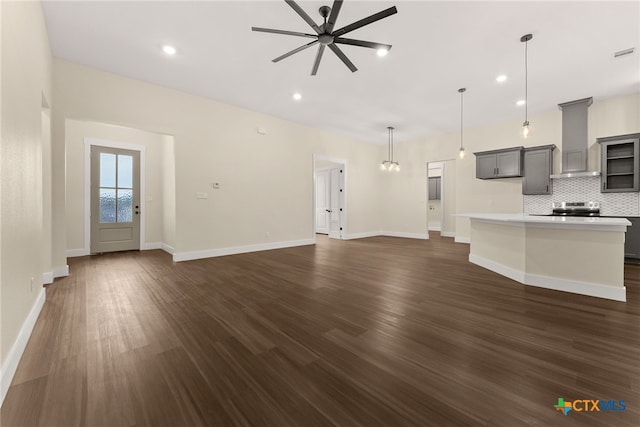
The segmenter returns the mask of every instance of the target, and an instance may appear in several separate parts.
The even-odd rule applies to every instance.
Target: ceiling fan
[[[312,68],[311,75],[316,75],[326,46],[336,54],[353,73],[358,70],[337,45],[340,44],[358,46],[387,51],[391,49],[391,45],[341,37],[352,31],[397,13],[395,6],[374,14],[334,31],[334,26],[344,0],[335,0],[332,7],[325,6],[319,7],[319,13],[325,19],[323,24],[317,25],[309,15],[293,0],[284,0],[317,34],[312,34],[283,30],[256,27],[252,27],[253,31],[295,36],[316,39],[280,56],[271,61],[275,63],[312,46],[319,45],[314,63]]]

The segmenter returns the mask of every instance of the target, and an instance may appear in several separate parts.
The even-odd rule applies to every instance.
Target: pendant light
[[[460,144],[459,155],[460,159],[463,159],[465,155],[465,150],[463,144],[463,95],[466,90],[466,88],[461,88],[457,90],[460,94]]]
[[[528,42],[533,38],[532,34],[526,34],[521,37],[520,41],[525,43],[525,105],[525,119],[523,123],[522,130],[522,136],[526,139],[529,135],[531,131],[530,126],[528,119]]]
[[[393,160],[393,132],[394,128],[390,126],[387,127],[388,131],[388,160],[383,161],[381,164],[381,169],[388,171],[400,171],[399,163]]]

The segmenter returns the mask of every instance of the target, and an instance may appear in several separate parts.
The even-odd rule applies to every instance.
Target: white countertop
[[[548,226],[561,228],[582,229],[605,231],[626,231],[626,226],[631,226],[631,222],[623,218],[593,217],[574,217],[552,216],[540,216],[525,214],[479,213],[467,213],[456,215],[462,217],[467,217],[474,220],[480,220],[490,222],[506,223],[508,225],[548,227]]]

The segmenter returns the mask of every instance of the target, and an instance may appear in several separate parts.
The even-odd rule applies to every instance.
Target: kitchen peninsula
[[[471,220],[471,243],[469,261],[524,284],[626,302],[626,289],[624,285],[624,242],[626,229],[631,223],[623,218],[538,216],[523,214],[462,214]]]

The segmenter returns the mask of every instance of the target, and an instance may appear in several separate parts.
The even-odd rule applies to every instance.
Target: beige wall
[[[466,155],[464,159],[458,159],[459,132],[443,134],[395,145],[395,157],[402,165],[402,172],[382,181],[383,191],[393,202],[382,206],[383,229],[397,230],[412,233],[424,233],[427,204],[425,204],[427,163],[455,158],[456,213],[521,213],[523,208],[522,178],[479,180],[475,178],[475,152],[517,146],[532,146],[555,144],[559,147],[554,151],[554,173],[560,173],[562,152],[561,139],[561,111],[554,105],[549,111],[530,116],[533,130],[532,135],[526,140],[519,137],[520,119],[504,121],[480,127],[464,129]],[[600,170],[600,153],[596,138],[613,135],[640,132],[640,92],[632,95],[608,99],[595,99],[589,110],[589,167],[593,170]],[[469,239],[469,219],[457,217],[454,229],[457,239],[464,240]],[[379,148],[381,157],[385,148]]]
[[[1,297],[0,340],[0,363],[4,364],[6,357],[41,289],[43,268],[43,246],[48,245],[43,223],[48,208],[43,207],[43,152],[42,135],[42,113],[43,95],[51,106],[51,55],[40,2],[2,2],[1,10],[2,116],[1,141],[1,228],[2,232],[0,293]],[[32,290],[31,277],[35,282]],[[45,264],[52,265],[50,260]]]
[[[443,162],[442,187],[443,185],[442,194],[441,207],[443,210],[443,223],[441,226],[441,234],[450,237],[454,237],[456,232],[456,215],[457,183],[456,170],[457,164],[455,160],[447,160]]]
[[[379,231],[379,214],[376,210],[379,191],[377,187],[379,160],[378,147],[272,117],[60,60],[54,60],[54,89],[57,100],[53,124],[53,138],[58,143],[65,140],[65,124],[68,119],[116,124],[156,133],[173,135],[175,143],[175,252],[186,252],[300,240],[313,238],[313,154],[343,159],[347,162],[347,234]],[[68,158],[67,170],[77,170],[76,156]],[[195,199],[196,192],[208,192],[208,199]],[[214,190],[211,185],[214,180],[221,183],[220,190]],[[266,135],[257,134],[257,127],[268,129]]]
[[[145,223],[145,241],[140,244],[165,243],[175,240],[175,210],[174,199],[175,189],[173,167],[175,161],[173,157],[173,137],[143,131],[136,129],[93,122],[67,119],[65,128],[66,164],[66,238],[68,249],[75,250],[84,248],[85,180],[85,138],[91,138],[103,141],[136,145],[145,147],[145,200],[141,200]]]
[[[176,198],[175,189],[175,149],[173,136],[163,135],[163,142],[162,163],[161,170],[163,195],[162,202],[162,243],[168,246],[165,248],[173,252],[175,247],[176,231],[176,207],[175,202]]]

